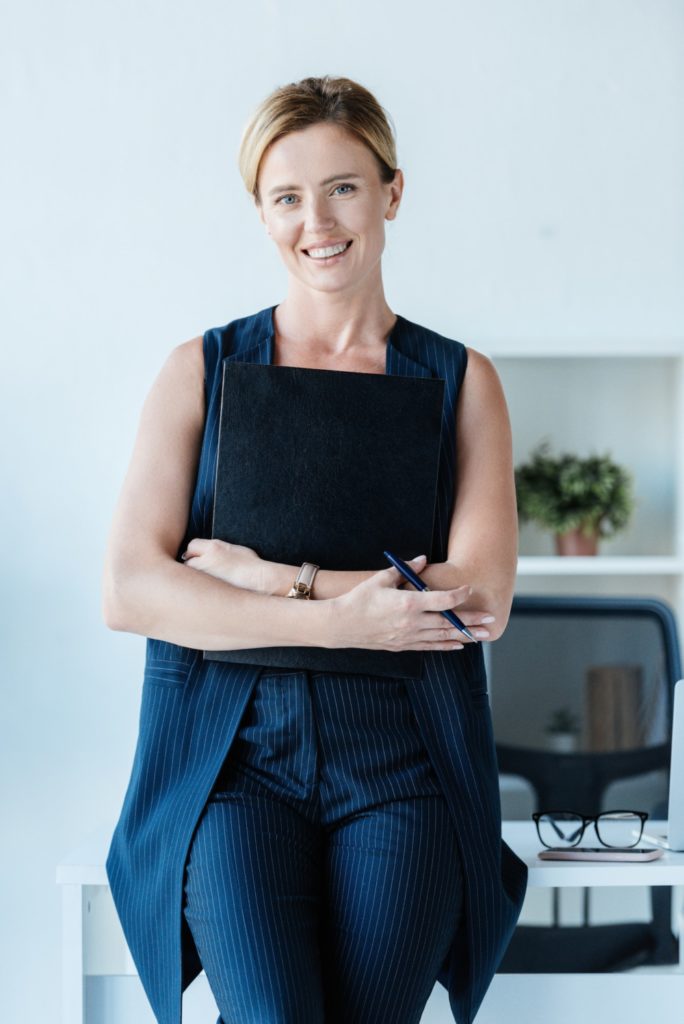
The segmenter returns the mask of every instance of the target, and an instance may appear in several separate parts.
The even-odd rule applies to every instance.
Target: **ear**
[[[385,215],[385,219],[392,220],[396,217],[399,207],[403,191],[404,183],[403,171],[398,167],[395,171],[394,180],[389,183],[389,204]]]

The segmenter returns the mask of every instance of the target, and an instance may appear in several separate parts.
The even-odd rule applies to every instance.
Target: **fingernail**
[[[495,617],[491,615],[486,615],[488,616],[483,616],[481,620],[482,623],[490,623],[495,621]]]

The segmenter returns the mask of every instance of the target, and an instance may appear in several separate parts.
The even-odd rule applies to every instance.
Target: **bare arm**
[[[204,426],[204,366],[201,337],[174,348],[158,376],[144,404],[134,450],[114,516],[107,549],[103,583],[103,615],[108,626],[198,649],[217,650],[276,645],[328,646],[328,603],[286,600],[237,588],[210,576],[194,572],[175,559],[186,528]]]
[[[496,369],[488,358],[475,350],[468,349],[468,363],[457,406],[457,459],[456,492],[449,533],[447,563],[456,579],[469,581],[473,592],[464,608],[486,607],[495,617],[496,622],[490,629],[492,641],[501,636],[508,622],[516,579],[518,544],[518,525],[510,422],[504,394]]]
[[[177,560],[178,549],[185,534],[204,427],[204,369],[201,337],[174,348],[157,378],[144,404],[132,458],[116,509],[106,554],[103,584],[103,614],[109,628],[136,633],[196,649],[223,650],[276,646],[362,647],[391,650],[453,650],[460,649],[459,632],[450,627],[439,611],[461,605],[467,594],[456,589],[424,594],[399,591],[400,574],[392,567],[369,574],[369,578],[339,598],[329,600],[297,601],[234,586],[208,573],[199,572]],[[464,620],[472,626],[484,612],[471,612]]]

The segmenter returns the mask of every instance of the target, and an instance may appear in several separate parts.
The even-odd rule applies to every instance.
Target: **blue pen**
[[[410,567],[402,560],[388,551],[383,551],[384,555],[414,587],[424,592],[430,589]],[[465,625],[452,610],[447,609],[440,612],[467,637],[475,643],[479,642]]]

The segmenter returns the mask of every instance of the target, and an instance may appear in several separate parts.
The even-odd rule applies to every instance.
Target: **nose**
[[[309,236],[314,236],[329,229],[335,222],[334,212],[326,196],[312,196],[306,201],[305,212],[305,228]]]

